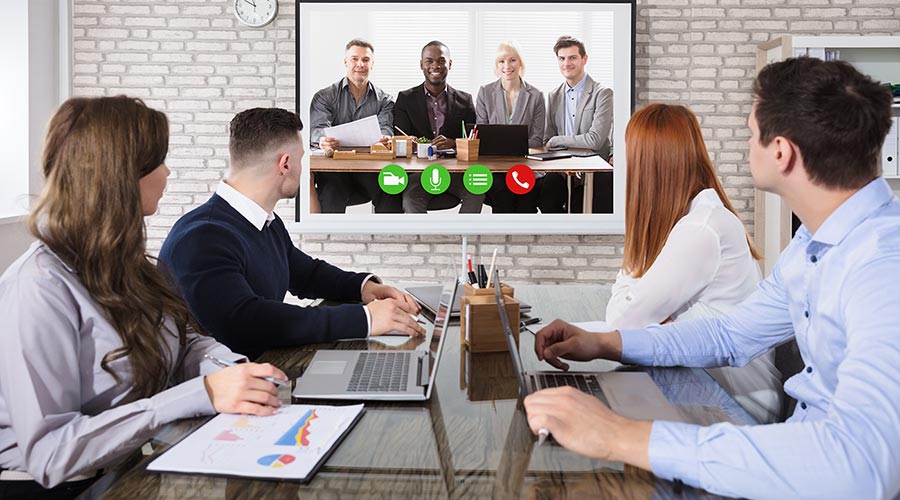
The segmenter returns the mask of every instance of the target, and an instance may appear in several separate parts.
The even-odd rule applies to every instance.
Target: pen
[[[469,285],[477,285],[477,277],[473,269],[471,255],[467,253],[468,275]]]
[[[465,125],[465,121],[463,120],[461,123],[462,131],[462,136],[460,137],[467,137]]]
[[[541,446],[546,440],[549,436],[549,434],[550,434],[548,429],[542,427],[538,431],[538,446]]]
[[[483,264],[478,264],[477,268],[477,272],[478,284],[480,288],[485,288],[487,284],[487,275],[485,267]]]
[[[498,249],[496,247],[493,252],[492,258],[491,261],[490,269],[488,273],[487,287],[490,288],[495,266],[495,263]]]
[[[204,357],[212,362],[217,365],[223,368],[235,366],[238,364],[236,363],[218,358],[209,354],[205,354]],[[286,382],[272,377],[262,377],[262,379],[273,383],[278,386],[282,386],[286,385]]]
[[[521,321],[520,324],[520,330],[530,325],[539,323],[542,319],[538,317],[534,317]]]

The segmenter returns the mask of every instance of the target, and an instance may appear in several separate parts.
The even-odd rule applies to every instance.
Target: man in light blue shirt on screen
[[[559,320],[539,332],[535,346],[538,357],[561,369],[569,366],[559,359],[585,360],[601,357],[635,364],[700,366],[743,365],[772,347],[796,337],[805,368],[786,382],[785,391],[799,402],[786,423],[741,427],[726,422],[706,427],[675,422],[630,420],[615,414],[596,399],[568,388],[539,391],[524,400],[533,432],[546,428],[561,445],[583,454],[652,470],[656,475],[722,494],[753,498],[898,498],[900,494],[900,217],[900,204],[881,174],[880,151],[891,124],[891,92],[845,63],[802,58],[771,64],[760,73],[753,87],[754,101],[750,117],[750,168],[756,187],[780,195],[803,223],[768,277],[751,297],[725,317],[592,335]]]

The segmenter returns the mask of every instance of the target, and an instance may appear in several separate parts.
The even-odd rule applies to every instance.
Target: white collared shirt
[[[219,183],[216,189],[215,193],[223,199],[243,217],[261,232],[266,227],[275,219],[274,212],[267,212],[259,205],[247,196],[228,184],[224,180]],[[372,317],[367,305],[362,305],[366,315],[368,328],[367,333],[367,337],[371,334],[372,328]],[[376,277],[372,274],[366,277],[362,283],[360,292],[362,297],[362,291],[369,280]]]

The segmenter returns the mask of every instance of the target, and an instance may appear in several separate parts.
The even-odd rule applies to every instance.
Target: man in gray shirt
[[[554,49],[560,70],[566,81],[548,95],[547,122],[545,129],[546,146],[585,149],[592,150],[605,160],[609,160],[611,147],[610,139],[613,116],[613,91],[592,79],[585,69],[588,59],[584,44],[571,36],[562,36],[556,42]],[[563,174],[554,173],[546,175],[541,190],[541,212],[564,212],[567,195],[566,180]],[[593,213],[611,213],[613,192],[612,172],[594,173]],[[573,189],[571,212],[582,212],[583,185],[580,178]]]
[[[347,43],[344,61],[346,76],[334,84],[318,91],[313,97],[310,107],[310,118],[311,124],[310,141],[311,147],[336,148],[341,145],[337,139],[325,135],[325,128],[350,122],[376,114],[383,136],[381,142],[387,144],[392,134],[394,99],[369,81],[369,74],[374,64],[374,47],[366,40],[354,39]],[[315,183],[322,213],[344,213],[347,206],[372,201],[376,213],[401,213],[402,195],[388,195],[381,190],[378,183],[378,172],[342,173],[320,172],[315,174]]]

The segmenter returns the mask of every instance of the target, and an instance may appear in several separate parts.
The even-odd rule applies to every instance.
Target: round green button
[[[474,164],[465,171],[463,178],[463,183],[466,189],[472,194],[477,195],[481,195],[487,192],[492,187],[493,177],[491,171],[487,166],[480,164]]]
[[[408,175],[404,168],[395,164],[389,164],[380,171],[378,178],[379,185],[383,192],[392,195],[399,194],[404,191],[408,184]]]
[[[437,195],[446,191],[450,185],[450,175],[447,169],[441,165],[435,164],[425,168],[421,177],[421,185],[426,192],[433,195]]]

